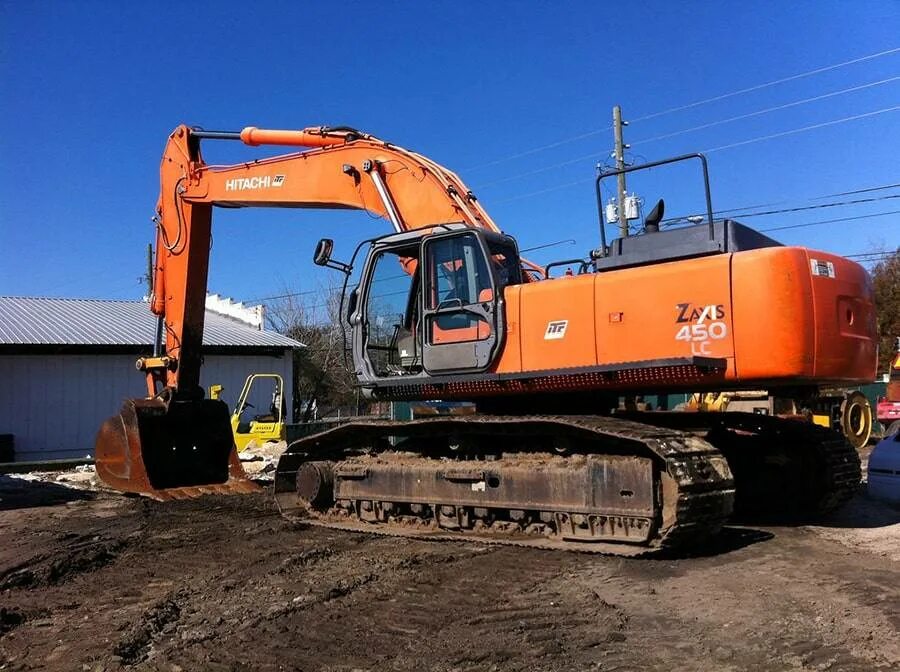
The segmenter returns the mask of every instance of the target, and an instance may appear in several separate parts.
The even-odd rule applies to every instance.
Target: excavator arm
[[[425,157],[351,129],[308,128],[300,131],[247,128],[238,133],[203,131],[180,125],[169,137],[161,165],[161,189],[156,211],[158,224],[157,249],[151,309],[161,321],[159,335],[165,339],[164,356],[161,342],[154,357],[142,360],[141,365],[148,374],[148,390],[152,396],[158,393],[160,384],[183,393],[199,385],[200,356],[213,207],[277,207],[364,210],[387,219],[398,232],[457,222],[499,233],[498,227],[457,175]],[[298,152],[227,166],[208,165],[203,161],[199,145],[202,139],[238,140],[248,145],[280,145],[300,148]],[[528,263],[527,270],[538,272],[539,268]]]
[[[101,477],[116,488],[160,496],[163,491],[174,496],[186,485],[240,483],[242,472],[223,428],[221,402],[203,399],[200,372],[213,207],[277,207],[364,210],[388,220],[396,232],[423,229],[452,222],[499,233],[499,228],[456,174],[425,157],[350,128],[313,127],[300,130],[270,130],[248,127],[239,132],[206,131],[179,125],[169,136],[160,167],[160,193],[156,208],[157,246],[150,310],[158,317],[153,356],[139,359],[136,366],[147,375],[148,400],[127,400],[121,413],[104,424],[98,436],[96,454]],[[292,153],[229,165],[209,165],[202,159],[201,144],[203,140],[232,140],[252,146],[273,145],[296,148]],[[542,276],[540,267],[524,262],[526,281]],[[186,484],[179,473],[194,474]]]

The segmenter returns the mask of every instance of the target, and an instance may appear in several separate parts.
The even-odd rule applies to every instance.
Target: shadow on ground
[[[769,532],[748,527],[727,525],[721,529],[719,533],[712,537],[703,545],[681,550],[665,551],[655,557],[661,559],[679,559],[712,557],[733,552],[752,545],[772,539],[774,535]]]
[[[89,491],[75,489],[54,483],[16,478],[8,475],[0,474],[0,511],[56,505],[74,501],[93,500],[97,494]]]
[[[815,523],[817,526],[837,528],[879,528],[900,524],[900,506],[895,505],[875,499],[869,496],[863,486],[853,499],[840,509]]]

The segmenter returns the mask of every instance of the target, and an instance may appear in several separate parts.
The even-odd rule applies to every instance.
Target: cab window
[[[426,246],[427,252],[426,266],[429,290],[426,304],[428,309],[434,310],[440,307],[465,306],[492,299],[486,295],[491,293],[492,283],[482,250],[475,235],[460,235],[429,241]]]
[[[438,312],[428,316],[425,326],[429,344],[436,345],[484,340],[491,336],[492,330],[490,323],[481,315],[468,311],[464,307],[493,301],[493,282],[480,243],[475,235],[457,235],[426,242],[425,248],[426,293],[425,300],[426,310]]]
[[[406,354],[412,347],[403,345],[412,337],[417,307],[417,278],[415,257],[417,248],[385,250],[375,258],[366,300],[366,353],[375,373],[380,376],[396,375],[406,372],[410,365]]]

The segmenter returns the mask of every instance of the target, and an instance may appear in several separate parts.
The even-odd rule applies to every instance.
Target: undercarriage
[[[585,415],[490,415],[446,416],[408,421],[372,420],[352,422],[293,443],[282,456],[276,473],[275,492],[280,511],[289,518],[332,528],[391,535],[463,540],[624,555],[641,555],[699,548],[737,512],[742,515],[777,514],[791,517],[821,514],[837,507],[852,495],[860,479],[859,462],[855,452],[839,434],[802,422],[738,413],[631,413],[628,417]]]

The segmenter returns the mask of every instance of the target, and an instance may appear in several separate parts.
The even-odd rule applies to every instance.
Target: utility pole
[[[147,292],[148,297],[152,295],[153,289],[153,248],[152,243],[148,243],[147,250],[147,272],[146,276]]]
[[[617,171],[625,168],[624,151],[628,146],[623,143],[623,127],[628,124],[622,120],[622,116],[621,107],[617,105],[613,109],[613,119],[615,139],[615,159]],[[625,200],[626,198],[626,181],[624,172],[617,175],[617,207],[620,236],[624,238],[628,236],[628,224],[626,216]]]

